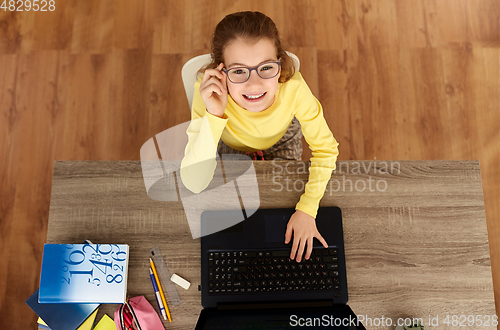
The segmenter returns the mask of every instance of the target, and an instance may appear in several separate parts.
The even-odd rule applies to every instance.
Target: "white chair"
[[[185,63],[182,69],[182,78],[186,94],[189,104],[189,111],[191,111],[192,106],[192,102],[194,91],[194,85],[197,79],[196,75],[199,69],[211,61],[211,54],[204,54],[191,59]],[[300,61],[298,57],[294,54],[287,51],[287,53],[292,59],[294,63],[294,67],[297,72],[300,68]]]

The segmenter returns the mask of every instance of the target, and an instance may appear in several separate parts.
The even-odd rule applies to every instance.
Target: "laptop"
[[[303,260],[299,263],[289,258],[292,242],[288,244],[284,243],[287,224],[295,209],[260,209],[240,223],[228,228],[201,238],[201,301],[204,308],[200,314],[195,330],[222,329],[294,329],[302,327],[313,329],[365,329],[347,303],[348,297],[341,210],[337,207],[320,207],[315,221],[317,228],[328,244],[328,248],[324,248],[318,240],[314,239],[313,252],[309,260]],[[204,211],[201,216],[201,224],[202,232],[208,232],[207,227],[221,222],[230,223],[231,219],[241,217],[241,210],[228,211]]]

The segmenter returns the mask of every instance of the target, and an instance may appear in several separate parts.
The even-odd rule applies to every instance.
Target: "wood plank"
[[[2,260],[7,262],[2,280],[7,284],[1,296],[0,317],[6,320],[18,322],[22,325],[35,324],[36,317],[27,306],[22,298],[30,296],[37,285],[40,268],[42,248],[46,233],[48,213],[49,195],[51,184],[52,162],[54,156],[52,147],[53,143],[49,128],[54,118],[51,114],[55,93],[53,88],[58,66],[57,51],[45,51],[38,56],[26,55],[19,55],[17,64],[12,96],[15,100],[10,109],[11,118],[9,140],[6,140],[9,151],[7,170],[15,166],[15,170],[6,181],[15,183],[15,190],[9,189],[13,186],[8,184],[2,194],[9,201],[14,197],[14,204],[7,204],[5,220],[2,216],[2,223],[7,223],[8,236],[2,238],[5,243]],[[19,274],[23,274],[20,281]]]
[[[2,197],[0,201],[0,252],[0,280],[0,310],[3,310],[8,284],[7,280],[9,259],[8,257],[10,250],[9,243],[12,236],[13,218],[14,207],[16,198],[16,186],[19,166],[13,166],[18,159],[18,153],[13,142],[18,126],[16,123],[19,119],[19,112],[15,98],[17,85],[16,80],[17,76],[16,74],[18,55],[0,55],[0,71],[6,73],[0,76],[1,85],[5,88],[0,89],[0,108],[4,109],[2,115],[2,132],[0,135],[0,150],[1,154],[0,179],[2,183]]]
[[[71,53],[75,54],[88,52],[94,54],[96,53],[103,54],[111,52],[113,45],[113,30],[114,28],[113,1],[106,1],[91,0],[87,1],[78,1],[76,4],[71,43]]]
[[[53,12],[50,10],[48,2],[44,3],[40,2],[40,11],[36,13],[34,12],[28,12],[27,15],[35,15],[35,20],[32,32],[33,50],[35,51],[50,50],[69,50],[71,46],[72,33],[73,29],[74,13],[77,0],[66,0],[63,4],[56,2]],[[47,10],[43,12],[42,10]]]
[[[166,2],[157,0],[154,4],[155,6],[155,22],[153,38],[153,50],[154,54],[182,54],[188,52],[192,49],[197,47],[193,45],[193,17],[190,9],[197,6],[191,1]],[[178,13],[189,13],[191,14],[180,15]]]
[[[133,0],[113,0],[113,16],[114,20],[113,31],[113,49],[151,49],[153,41],[152,37],[154,28],[154,18],[155,0],[149,0],[139,1]]]

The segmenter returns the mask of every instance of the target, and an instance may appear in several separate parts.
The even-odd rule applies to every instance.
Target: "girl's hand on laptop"
[[[228,102],[227,81],[227,77],[225,73],[222,69],[224,67],[224,63],[220,63],[216,69],[207,69],[204,74],[200,87],[200,93],[203,101],[207,109],[207,111],[216,116],[222,117]]]
[[[293,243],[290,256],[290,259],[294,259],[298,248],[298,250],[296,262],[301,262],[305,248],[307,242],[307,251],[305,255],[305,259],[309,259],[312,252],[314,236],[316,237],[326,249],[328,245],[317,229],[315,218],[304,212],[297,209],[290,219],[288,223],[285,235],[285,244],[289,243],[292,237],[292,231],[293,233]]]

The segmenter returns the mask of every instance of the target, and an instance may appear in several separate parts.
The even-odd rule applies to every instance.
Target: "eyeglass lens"
[[[279,70],[279,65],[276,63],[264,63],[257,68],[257,72],[260,77],[264,79],[269,79],[274,77],[278,74]],[[236,68],[228,70],[228,77],[232,82],[239,83],[244,82],[249,79],[250,73],[250,68],[239,67],[241,68]]]

